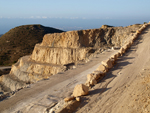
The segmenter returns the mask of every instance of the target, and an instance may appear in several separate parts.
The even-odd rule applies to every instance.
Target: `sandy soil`
[[[106,75],[103,80],[102,80],[96,85],[91,89],[89,95],[81,98],[81,101],[76,111],[72,111],[70,112],[85,113],[145,113],[150,112],[150,81],[150,56],[150,25],[139,37],[134,43],[128,52],[123,56],[118,59],[117,63]],[[99,66],[101,61],[105,59],[116,51],[109,51],[99,55],[92,59],[88,63],[79,65],[76,69],[67,71],[67,72],[57,74],[57,75],[53,76],[48,80],[44,80],[30,86],[29,87],[17,92],[14,96],[7,99],[1,102],[0,103],[0,112],[17,112],[36,113],[42,111],[47,108],[53,105],[67,96],[71,94],[75,85],[81,83],[85,83],[86,79],[86,75],[92,72]]]

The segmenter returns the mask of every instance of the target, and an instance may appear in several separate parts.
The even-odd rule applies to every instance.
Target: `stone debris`
[[[93,80],[90,80],[89,84],[92,85],[92,86],[97,84],[97,83],[96,79],[91,79]]]
[[[63,100],[66,102],[76,99],[75,98],[74,96],[69,96],[71,97],[67,97]]]
[[[124,49],[126,48],[120,47],[122,48],[118,51],[121,53],[122,56],[124,54],[126,50]]]
[[[107,72],[108,70],[105,66],[101,64],[96,70],[96,71]]]
[[[85,85],[89,87],[97,84],[97,82],[103,78],[104,74],[103,72],[99,71],[93,71],[95,72],[87,75],[87,80],[85,84]]]
[[[108,60],[105,60],[101,62],[102,64],[103,65],[107,68],[109,69],[113,67],[112,63],[110,59],[106,59]]]
[[[81,97],[76,97],[76,101],[81,101]]]
[[[77,85],[76,85],[73,91],[73,96],[76,97],[87,95],[89,92],[89,87],[83,84],[79,84]]]
[[[115,63],[115,59],[114,58],[110,58],[110,60],[112,63],[113,66]]]

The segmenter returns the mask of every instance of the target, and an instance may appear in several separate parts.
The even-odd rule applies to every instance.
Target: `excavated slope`
[[[70,68],[69,66],[77,65],[80,62],[86,61],[87,62],[90,57],[95,53],[101,50],[102,51],[107,48],[109,47],[115,46],[119,47],[125,44],[126,40],[130,39],[130,37],[143,25],[131,25],[133,26],[123,27],[111,27],[103,26],[99,29],[82,30],[78,31],[70,31],[61,33],[47,34],[43,37],[43,40],[41,44],[36,44],[32,54],[31,56],[25,56],[19,59],[17,63],[13,65],[11,70],[9,74],[8,75],[4,75],[0,77],[0,89],[1,99],[5,98],[6,96],[10,95],[10,92],[16,91],[22,88],[27,86],[29,84],[36,82],[40,80],[49,78],[52,75],[56,74],[56,73],[65,71]]]

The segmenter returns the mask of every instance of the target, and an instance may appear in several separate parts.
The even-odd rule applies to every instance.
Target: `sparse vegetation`
[[[0,65],[11,65],[17,61],[20,57],[31,54],[36,43],[38,43],[42,42],[43,36],[48,33],[60,32],[64,32],[63,31],[56,29],[48,27],[45,27],[41,25],[25,25],[17,27],[16,27],[10,30],[2,36],[0,38]]]

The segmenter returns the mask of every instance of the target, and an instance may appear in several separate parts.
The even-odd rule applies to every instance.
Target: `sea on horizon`
[[[15,27],[23,25],[36,24],[40,24],[44,26],[51,27],[59,29],[66,31],[78,30],[87,29],[92,29],[99,28],[103,25],[120,26],[126,26],[136,24],[142,24],[149,21],[148,19],[75,19],[57,18],[53,18],[39,19],[35,19],[27,18],[29,19],[19,18],[0,18],[0,34],[4,34],[10,30],[11,29]]]

